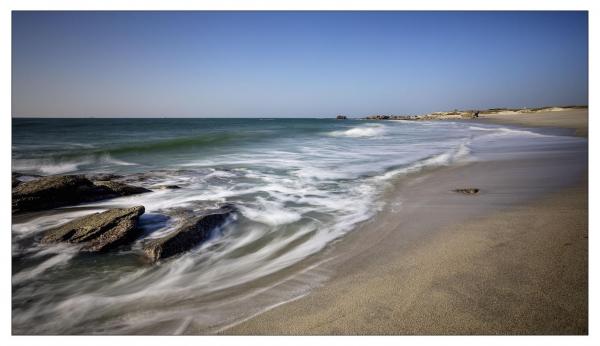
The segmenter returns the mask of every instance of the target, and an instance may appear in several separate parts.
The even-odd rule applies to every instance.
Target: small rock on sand
[[[470,195],[479,193],[480,190],[477,188],[463,188],[459,189],[456,189],[452,191],[463,194],[467,194]]]

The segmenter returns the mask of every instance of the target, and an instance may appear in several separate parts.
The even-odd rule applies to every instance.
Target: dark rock
[[[465,194],[475,194],[479,193],[479,189],[477,188],[464,188],[462,189],[458,189],[452,190],[455,192]]]
[[[223,226],[233,215],[236,211],[233,206],[227,205],[218,209],[207,211],[201,215],[187,221],[176,230],[164,237],[147,241],[143,246],[143,250],[146,256],[153,262],[179,254],[189,250],[197,246],[208,239],[212,231],[219,227]]]
[[[181,187],[177,185],[160,185],[155,187],[157,189],[180,189]]]
[[[106,189],[108,194],[112,193],[118,196],[123,196],[148,192],[151,192],[151,190],[141,187],[128,185],[123,183],[112,181],[94,181],[93,184],[98,187]]]
[[[348,117],[343,115],[340,115],[336,116],[336,119],[339,120],[346,120],[347,118]]]
[[[371,120],[406,120],[404,116],[399,116],[381,115],[372,115],[368,116],[364,119]]]
[[[176,207],[174,208],[170,208],[161,210],[162,214],[166,215],[173,220],[179,220],[179,221],[192,219],[198,216],[198,211],[195,209],[184,207]],[[209,209],[212,207],[207,208]]]
[[[20,181],[17,177],[13,176],[12,179],[12,188],[14,188],[22,183],[22,181]]]
[[[13,190],[12,199],[12,205],[13,213],[17,212],[47,209],[81,202],[84,196],[90,193],[94,188],[94,184],[83,176],[74,175],[72,176],[62,176],[46,177],[27,182],[20,184]]]
[[[42,210],[111,198],[151,191],[146,189],[115,182],[96,182],[94,183],[82,175],[67,175],[63,176],[56,176],[44,177],[34,180],[20,183],[13,189],[12,198],[12,212],[16,213],[30,211]]]
[[[45,235],[42,239],[42,243],[48,243],[65,242],[77,244],[83,244],[82,251],[99,252],[108,250],[117,246],[131,242],[139,235],[139,231],[137,227],[139,216],[143,214],[145,210],[143,206],[135,206],[137,207],[111,209],[101,213],[96,213],[76,219],[61,226],[47,231]]]
[[[90,180],[93,181],[108,181],[116,179],[122,178],[122,176],[114,174],[108,173],[101,173],[97,174],[93,174],[85,176]]]

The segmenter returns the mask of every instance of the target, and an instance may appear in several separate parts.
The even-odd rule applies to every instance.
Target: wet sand
[[[466,334],[588,334],[588,256],[587,151],[577,154],[535,159],[487,161],[454,166],[423,173],[401,180],[390,192],[390,204],[378,215],[319,256],[330,260],[324,265],[334,274],[321,286],[306,296],[274,308],[221,332],[225,334],[397,334],[401,335]],[[535,123],[539,114],[518,118],[522,125],[557,126],[575,128],[583,115],[566,116],[553,113],[554,119]],[[457,194],[454,188],[480,187],[481,193],[474,195]],[[490,121],[514,123],[512,118],[485,117]]]

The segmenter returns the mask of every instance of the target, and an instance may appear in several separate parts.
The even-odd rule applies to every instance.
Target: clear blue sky
[[[588,104],[588,12],[12,12],[12,116],[76,116],[291,117],[381,114],[413,114],[440,110],[578,104]]]

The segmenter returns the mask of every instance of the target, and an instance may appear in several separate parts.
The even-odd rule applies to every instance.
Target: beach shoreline
[[[538,127],[549,127],[564,128],[574,130],[574,135],[581,137],[588,137],[588,109],[576,109],[574,110],[557,111],[551,112],[529,113],[505,114],[500,113],[496,114],[484,114],[480,115],[480,119],[490,123]]]
[[[368,120],[382,120],[423,121],[461,121],[465,120],[478,122],[482,121],[487,123],[513,125],[531,127],[550,127],[574,130],[575,135],[581,137],[587,137],[588,125],[588,108],[583,106],[566,108],[562,107],[545,107],[533,110],[529,109],[496,109],[480,111],[466,111],[436,112],[420,115],[407,116],[381,115],[368,116],[363,119]]]
[[[320,335],[339,334],[458,335],[471,334],[556,334],[579,335],[588,333],[588,322],[587,159],[584,170],[577,173],[562,172],[563,179],[548,178],[544,172],[559,167],[571,166],[570,162],[541,160],[513,160],[467,163],[424,172],[392,189],[390,202],[385,210],[337,243],[324,257],[334,258],[325,265],[334,273],[329,280],[306,296],[274,308],[222,331],[223,334],[315,334]],[[587,135],[587,111],[549,119],[540,114],[520,116],[517,120],[505,115],[484,116],[486,122],[537,127],[547,126],[574,129],[579,137]],[[452,188],[481,187],[481,194],[469,196],[453,193]],[[403,195],[412,197],[409,205]]]

